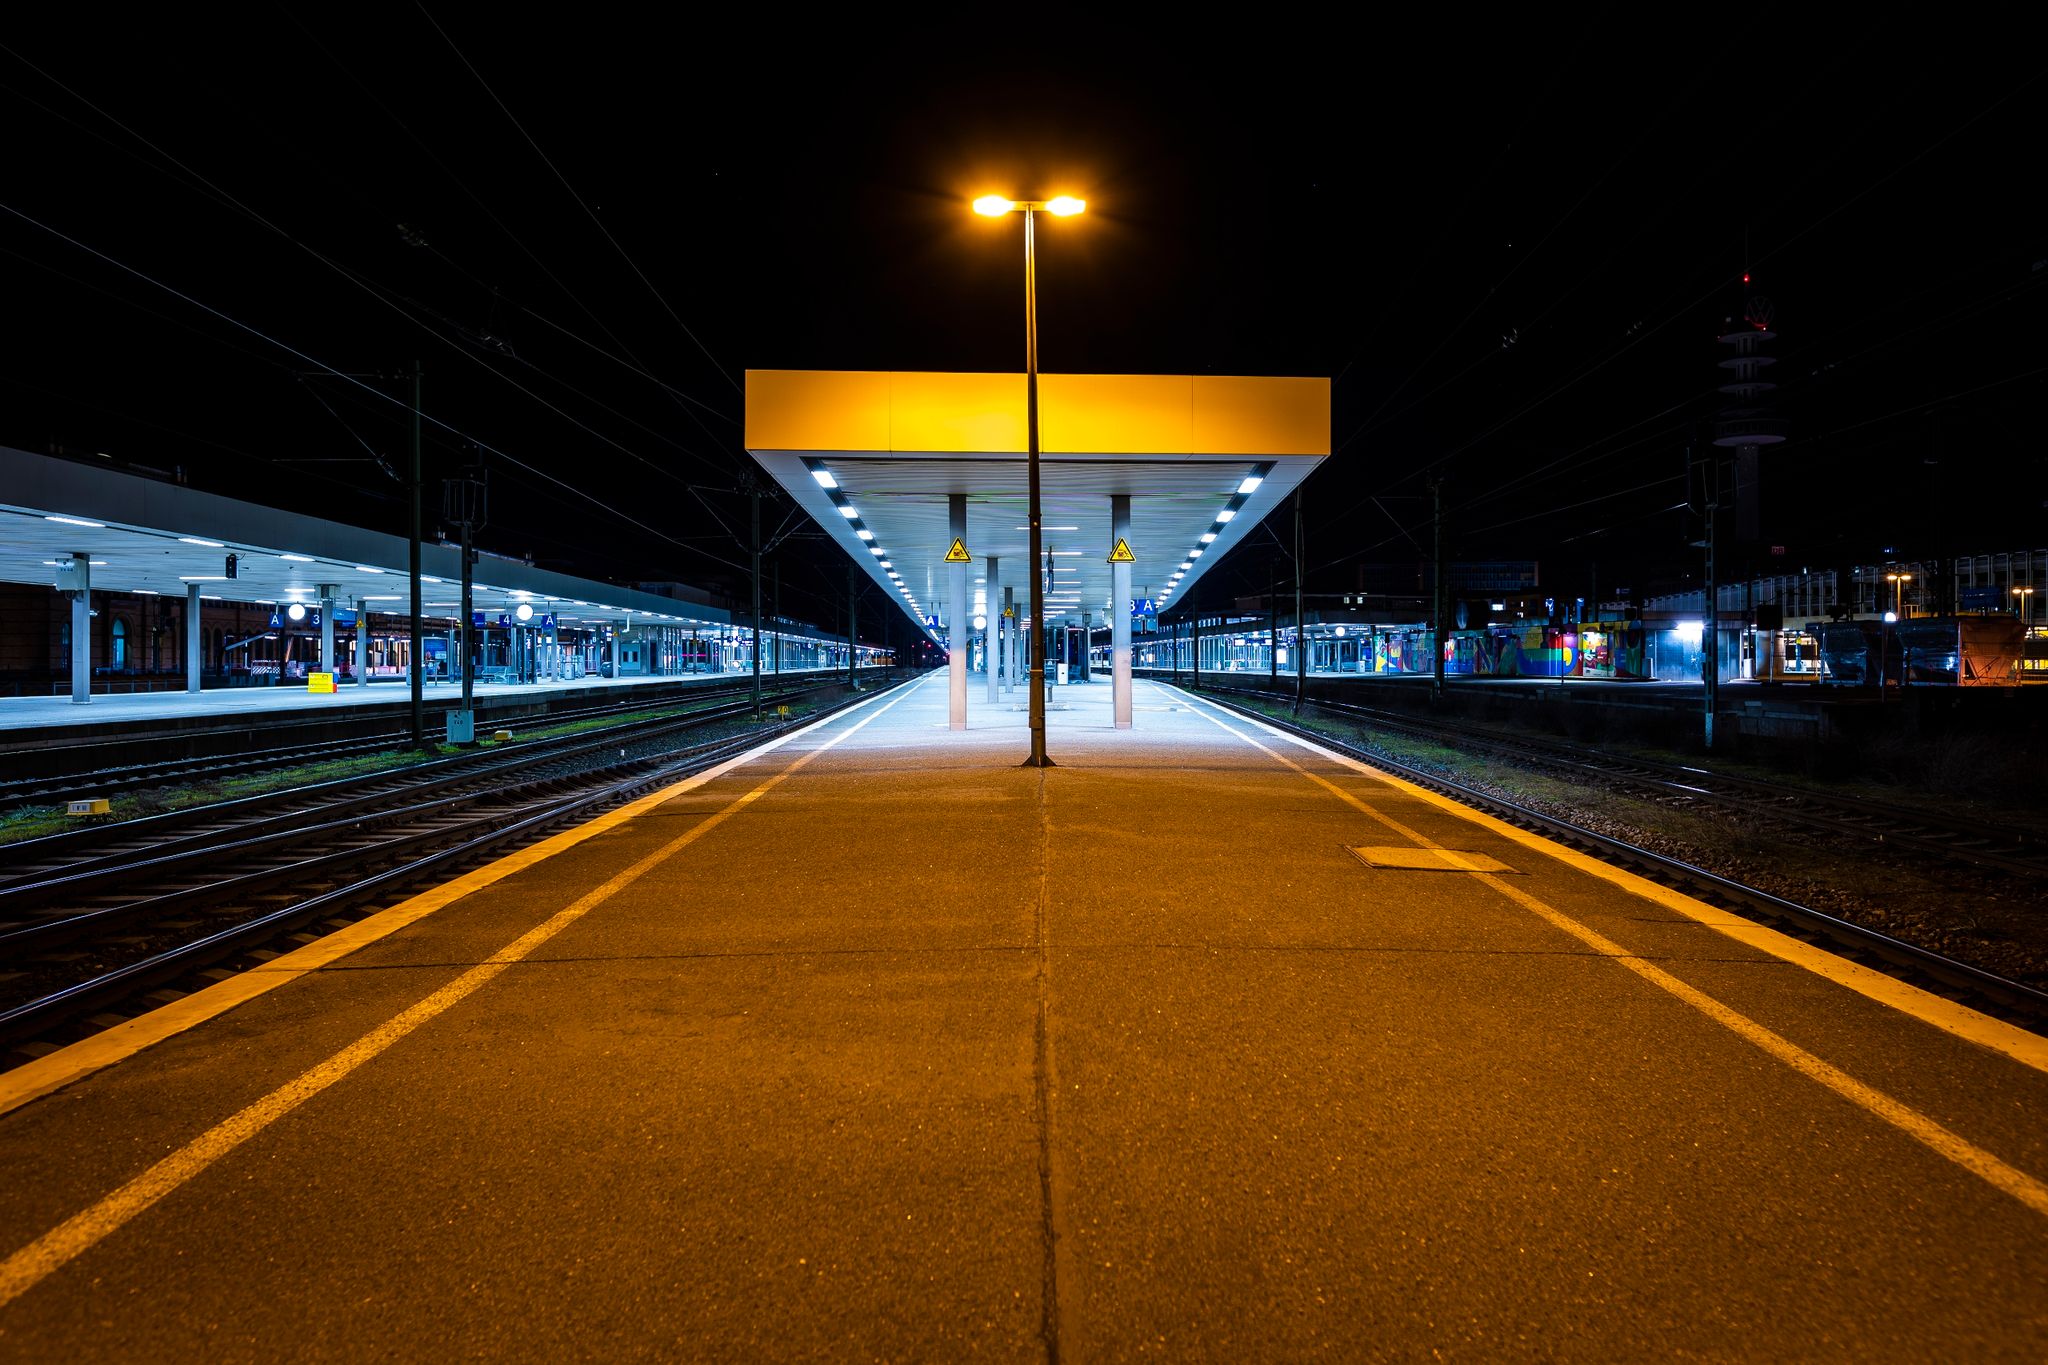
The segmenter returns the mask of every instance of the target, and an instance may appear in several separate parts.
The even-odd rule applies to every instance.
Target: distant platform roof
[[[1131,496],[1132,594],[1172,602],[1282,501],[1330,451],[1330,381],[1278,376],[1040,375],[1042,527],[1057,570],[1048,619],[1110,611],[1109,496]],[[1020,374],[752,370],[747,373],[746,446],[759,463],[917,619],[943,614],[949,495],[968,495],[968,547],[980,579],[987,556],[1003,561],[998,576],[1027,597],[1026,379]]]
[[[93,590],[181,596],[195,583],[208,598],[270,604],[313,601],[321,584],[337,585],[336,601],[366,601],[371,611],[404,614],[409,608],[409,552],[406,538],[261,506],[106,467],[0,447],[0,580],[52,586],[57,562],[85,552]],[[495,612],[525,601],[576,627],[638,619],[696,626],[728,624],[732,615],[722,609],[571,576],[487,556],[476,565],[475,608]],[[425,613],[452,617],[459,611],[459,549],[430,541],[422,545]],[[228,554],[238,556],[234,579],[224,572]]]

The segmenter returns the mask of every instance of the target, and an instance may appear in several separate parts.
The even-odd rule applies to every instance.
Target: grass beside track
[[[0,813],[0,845],[94,825],[115,824],[132,819],[338,779],[401,771],[419,764],[465,752],[461,747],[436,742],[423,750],[395,749],[140,789],[110,797],[112,811],[104,817],[73,817],[57,806],[28,806]],[[622,725],[688,715],[732,703],[733,697],[721,696],[532,728],[508,725],[485,732],[476,749],[512,749],[535,741],[591,733]],[[784,720],[776,708],[789,705],[791,718],[810,714],[810,704],[765,696],[761,721],[748,717],[734,723],[711,727],[704,739],[722,738],[752,726]],[[499,728],[511,729],[513,738],[504,742],[490,737]],[[90,781],[81,778],[78,791],[89,794]]]

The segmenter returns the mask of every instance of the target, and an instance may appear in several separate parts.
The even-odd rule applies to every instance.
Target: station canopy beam
[[[1322,378],[1161,375],[1040,375],[1043,562],[1029,565],[1026,382],[1022,373],[749,370],[746,387],[746,446],[757,461],[936,643],[949,631],[964,648],[973,621],[947,621],[952,497],[967,498],[966,545],[976,562],[994,559],[1049,576],[1047,621],[1080,625],[1084,611],[1102,622],[1131,605],[1114,603],[1112,498],[1127,497],[1130,594],[1171,606],[1230,548],[1248,535],[1330,452],[1330,381]]]

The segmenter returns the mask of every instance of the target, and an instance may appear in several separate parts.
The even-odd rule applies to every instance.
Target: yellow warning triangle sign
[[[969,553],[964,543],[964,537],[955,537],[945,557],[944,562],[949,563],[972,563],[972,557]]]
[[[1135,557],[1132,553],[1125,538],[1119,537],[1109,555],[1107,562],[1112,564],[1125,563],[1135,563]]]

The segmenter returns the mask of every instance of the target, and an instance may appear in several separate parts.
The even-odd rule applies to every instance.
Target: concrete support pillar
[[[370,642],[367,600],[359,598],[357,602],[356,659],[355,665],[357,684],[366,686],[369,680],[369,656]]]
[[[203,617],[200,584],[189,584],[187,591],[185,614],[185,656],[186,690],[195,694],[201,692],[202,664],[203,652],[201,622]]]
[[[971,619],[968,614],[968,564],[963,561],[947,564],[949,596],[948,623],[949,655],[949,725],[952,730],[964,730],[967,725],[967,667],[971,638]],[[951,494],[949,498],[949,533],[951,538],[964,542],[967,529],[966,494]]]
[[[1114,729],[1130,729],[1132,724],[1131,564],[1114,562],[1111,566],[1112,586],[1111,621],[1111,661]],[[1113,495],[1111,499],[1111,545],[1126,542],[1129,534],[1130,512],[1130,495]]]
[[[321,624],[321,671],[332,674],[335,670],[334,598],[323,592],[320,598]]]
[[[993,555],[986,559],[984,655],[987,678],[987,700],[992,704],[999,701],[999,678],[1003,671],[1000,653],[1001,627],[1002,617],[997,595],[999,576],[999,559]]]
[[[74,553],[72,557],[76,587],[71,593],[71,700],[73,704],[88,704],[90,700],[91,644],[91,619],[89,579],[90,559],[88,554]]]
[[[1020,623],[1014,613],[1014,588],[1006,585],[1003,590],[1003,599],[1005,650],[1002,689],[1005,694],[1013,691],[1016,686],[1019,636],[1018,631]]]
[[[1092,682],[1092,612],[1084,611],[1082,615],[1082,625],[1080,637],[1080,648],[1077,661],[1078,671],[1078,680],[1083,683]]]

